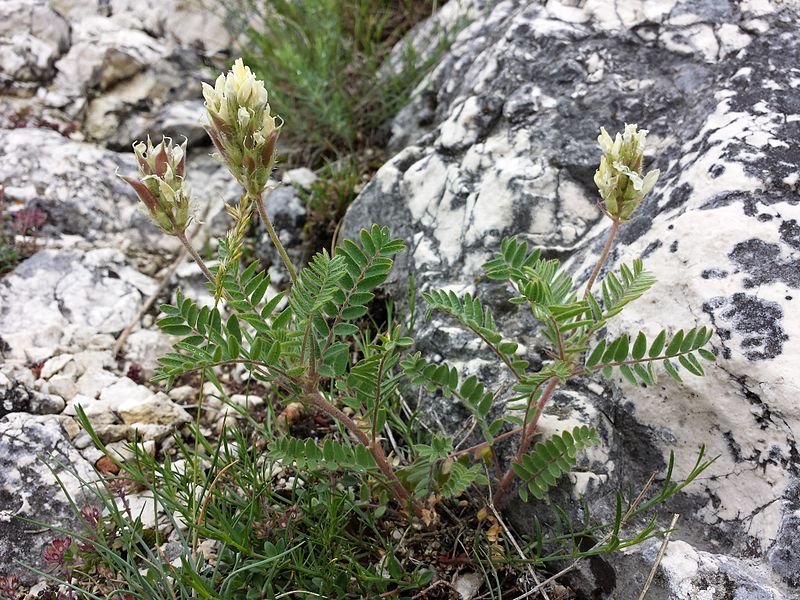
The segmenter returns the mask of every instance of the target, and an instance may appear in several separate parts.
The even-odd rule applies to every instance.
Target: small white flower
[[[657,169],[649,171],[644,178],[643,183],[641,190],[642,197],[650,192],[654,187],[660,175],[660,170]]]
[[[238,121],[239,125],[242,129],[246,129],[250,121],[250,114],[248,110],[242,106],[240,106],[237,113]]]

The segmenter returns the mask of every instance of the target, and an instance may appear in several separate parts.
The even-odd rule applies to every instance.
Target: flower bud
[[[142,202],[149,217],[168,234],[173,235],[185,231],[191,220],[190,194],[184,181],[187,140],[180,145],[174,145],[171,139],[166,137],[154,147],[149,137],[147,142],[137,142],[132,146],[139,165],[139,178],[121,176],[136,192]]]
[[[275,143],[278,129],[268,103],[268,95],[263,81],[257,79],[250,69],[244,65],[242,59],[238,59],[229,72],[218,77],[214,86],[203,83],[203,92],[208,119],[208,132],[218,152],[217,156],[227,167],[249,194],[257,195],[262,193],[268,181],[274,162]]]
[[[642,166],[647,130],[637,130],[637,125],[626,125],[623,134],[617,133],[613,140],[605,129],[601,128],[598,142],[603,152],[599,167],[595,174],[594,179],[604,203],[606,213],[612,218],[621,221],[627,221],[646,195],[652,190],[660,174],[659,170],[653,170],[643,175]]]

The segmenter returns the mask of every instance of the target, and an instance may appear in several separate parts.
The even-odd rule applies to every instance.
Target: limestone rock
[[[191,417],[183,408],[171,401],[166,394],[160,392],[142,400],[134,398],[125,401],[118,406],[117,412],[126,424],[172,425],[177,426],[191,421]]]
[[[679,501],[685,525],[676,535],[697,550],[766,563],[783,579],[775,585],[798,586],[794,573],[800,561],[800,541],[796,537],[797,433],[800,421],[793,375],[800,353],[800,322],[793,307],[798,297],[798,180],[800,108],[795,100],[798,81],[791,73],[800,56],[793,41],[800,31],[796,9],[784,4],[683,1],[658,2],[591,0],[582,3],[513,1],[491,4],[478,1],[446,4],[448,16],[474,17],[393,123],[395,155],[380,170],[348,212],[342,232],[346,238],[374,222],[388,225],[409,244],[409,253],[398,260],[388,287],[395,298],[404,298],[412,274],[419,290],[442,288],[478,293],[494,309],[500,330],[523,343],[534,366],[543,360],[531,319],[508,303],[509,291],[480,279],[481,267],[505,235],[516,235],[563,261],[579,283],[586,281],[609,228],[596,206],[597,194],[592,178],[600,156],[595,139],[601,125],[614,132],[627,122],[651,129],[646,166],[662,169],[659,183],[632,221],[623,226],[606,268],[640,257],[660,279],[656,287],[609,326],[609,334],[707,325],[716,331],[712,342],[721,359],[705,379],[687,379],[683,386],[664,380],[651,389],[639,389],[616,379],[597,394],[580,381],[571,388],[570,418],[590,420],[603,434],[607,458],[592,464],[595,513],[608,514],[604,491],[621,484],[620,476],[643,483],[652,472],[662,472],[671,448],[677,453],[676,472],[686,472],[701,442],[718,462]],[[440,356],[469,372],[481,372],[493,386],[506,378],[494,358],[440,314],[418,332],[418,348],[429,356]],[[464,420],[463,408],[431,397],[423,403],[451,432]],[[537,512],[522,506],[513,509],[520,525]]]
[[[295,185],[301,189],[309,191],[318,178],[317,175],[311,169],[305,168],[295,168],[287,171],[284,175],[282,183]]]
[[[47,381],[47,392],[61,397],[66,401],[71,400],[78,392],[77,386],[73,378],[67,375],[56,375]]]
[[[72,361],[73,357],[72,355],[67,353],[68,354],[61,354],[50,359],[43,364],[41,371],[41,377],[45,379],[49,379],[64,368],[68,363]]]
[[[55,74],[54,63],[69,46],[70,40],[70,28],[66,20],[53,9],[46,0],[5,0],[0,7],[0,92],[28,95],[32,94],[39,85],[50,80]]]
[[[93,367],[86,370],[79,378],[76,383],[77,392],[85,396],[93,398],[98,397],[101,391],[110,386],[118,380],[118,376],[110,372],[100,368]]]
[[[0,184],[4,189],[6,199],[34,206],[45,212],[47,218],[42,233],[74,234],[92,240],[124,233],[130,242],[157,248],[164,237],[139,210],[135,196],[130,193],[127,185],[116,177],[115,172],[136,173],[135,160],[132,153],[118,154],[83,143],[70,141],[54,131],[28,128],[8,131],[0,130]]]
[[[58,414],[64,409],[65,405],[64,399],[58,396],[31,390],[21,383],[17,382],[0,391],[0,418],[10,413],[51,414]]]
[[[121,406],[129,402],[134,403],[143,401],[149,398],[154,393],[144,386],[139,385],[127,377],[123,377],[110,386],[106,388],[100,393],[99,400],[107,403],[113,410],[117,410]]]
[[[80,517],[75,515],[54,474],[41,460],[45,460],[58,476],[70,497],[80,506],[93,501],[69,470],[73,470],[83,480],[92,482],[95,478],[93,469],[73,447],[55,416],[33,416],[23,413],[11,413],[0,420],[0,524],[0,571],[7,575],[16,574],[23,583],[34,584],[39,578],[16,561],[43,569],[47,566],[42,559],[42,548],[58,535],[32,526],[18,518],[32,519],[55,526],[78,530],[81,522]]]
[[[197,393],[194,387],[189,385],[184,385],[169,389],[168,396],[174,401],[181,404],[185,404],[198,394]]]
[[[157,359],[173,349],[169,337],[154,327],[153,329],[141,329],[132,333],[128,338],[124,350],[125,358],[140,369],[143,377],[148,379],[154,375],[157,364]]]
[[[743,560],[720,554],[698,551],[686,542],[670,541],[646,598],[656,600],[695,600],[703,598],[724,600],[789,600],[792,596],[781,591],[781,582],[762,564],[752,561]],[[612,559],[617,567],[618,579],[614,598],[621,600],[638,600],[648,574],[657,555],[660,543],[656,540],[646,543],[642,552],[623,553]],[[568,580],[574,585],[576,578],[568,576]]]
[[[78,88],[78,94],[96,88],[104,90],[118,82],[129,78],[143,70],[146,66],[155,63],[166,55],[167,50],[152,37],[142,31],[134,29],[123,29],[111,20],[101,16],[84,18],[73,25],[72,42],[69,50],[56,66],[59,72],[59,78]]]
[[[0,281],[0,329],[8,349],[5,354],[9,358],[24,358],[39,348],[48,356],[55,354],[55,348],[70,331],[82,327],[89,327],[96,333],[120,332],[135,315],[142,301],[142,296],[153,291],[155,283],[127,265],[121,252],[110,249],[96,249],[81,255],[75,252],[46,250],[38,253],[18,266],[14,272]]]

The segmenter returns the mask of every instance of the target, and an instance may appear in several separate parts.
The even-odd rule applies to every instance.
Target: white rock
[[[172,345],[169,336],[156,329],[141,329],[134,332],[128,337],[124,349],[124,353],[126,360],[137,363],[143,370],[144,376],[148,378],[153,375],[157,364],[157,359],[164,355],[172,349]]]
[[[132,460],[136,455],[129,442],[114,442],[107,445],[107,448],[111,456],[122,462]],[[156,444],[153,440],[140,443],[138,445],[139,450],[151,456],[155,456]]]
[[[171,435],[175,427],[171,424],[153,424],[135,423],[127,427],[130,433],[128,439],[135,439],[131,437],[135,434],[137,440],[142,440],[150,442],[159,442]]]
[[[191,416],[183,408],[171,401],[166,394],[160,392],[145,399],[129,399],[118,406],[117,411],[126,424],[149,424],[177,426],[191,421]]]
[[[73,416],[77,415],[77,407],[80,406],[93,426],[104,424],[118,424],[119,420],[107,401],[103,401],[79,394],[74,396],[68,405],[64,409],[63,414]]]
[[[59,422],[66,433],[71,440],[81,433],[81,429],[79,424],[73,417],[66,415],[61,414],[57,417]]]
[[[124,501],[120,498],[114,498],[119,510],[124,512],[129,509],[133,519],[140,519],[143,527],[146,529],[153,528],[165,515],[160,502],[156,502],[151,492],[137,492],[126,495]]]
[[[15,413],[0,419],[0,494],[4,498],[0,508],[0,572],[17,575],[24,584],[33,585],[39,578],[16,562],[43,569],[48,567],[42,559],[42,549],[54,539],[52,531],[33,528],[27,523],[11,516],[38,520],[68,530],[78,530],[80,522],[64,492],[79,506],[94,500],[81,481],[92,482],[97,478],[91,465],[81,457],[65,434],[57,417]],[[67,465],[67,469],[58,466]]]
[[[41,360],[52,356],[65,331],[72,325],[91,327],[97,333],[120,332],[136,314],[142,301],[141,275],[126,265],[124,255],[114,249],[100,256],[91,251],[82,255],[75,252],[44,250],[26,260],[0,282],[0,304],[5,308],[0,317],[0,330],[13,358],[26,357]]]
[[[91,367],[84,373],[79,378],[76,383],[78,393],[89,397],[96,398],[103,389],[107,388],[117,381],[119,377],[104,369],[95,367]]]
[[[184,385],[173,388],[168,392],[168,396],[173,400],[181,404],[187,404],[196,393],[195,387],[188,385]]]
[[[65,401],[69,401],[78,393],[78,389],[77,385],[71,376],[63,375],[58,375],[53,377],[47,382],[48,386],[48,392],[62,397]]]
[[[288,170],[284,175],[283,180],[283,184],[293,184],[305,190],[310,190],[312,185],[315,183],[318,178],[316,174],[310,168],[297,168]]]
[[[56,64],[56,68],[59,72],[58,79],[71,87],[76,86],[81,94],[93,88],[106,89],[117,82],[129,78],[165,56],[168,50],[156,40],[142,31],[121,28],[108,18],[97,16],[83,19],[74,24],[72,35],[72,44],[68,52]]]
[[[249,410],[250,409],[258,408],[264,405],[264,398],[260,396],[251,394],[250,395],[238,394],[234,394],[229,397],[230,402]]]
[[[112,410],[116,410],[123,405],[128,405],[132,403],[142,402],[152,396],[153,392],[144,386],[137,384],[127,377],[123,377],[101,391],[99,397],[100,401],[106,402]]]
[[[455,590],[459,595],[462,600],[472,600],[476,596],[484,582],[483,576],[482,575],[470,572],[459,574],[454,583]]]
[[[80,454],[85,460],[94,465],[96,465],[97,461],[104,457],[105,455],[101,450],[94,446],[90,446],[80,449]]]
[[[113,368],[115,362],[110,351],[88,350],[74,355],[74,361],[78,369],[79,376],[89,369],[96,369],[101,370],[107,368]]]
[[[41,377],[45,379],[50,379],[55,374],[62,370],[69,362],[73,360],[73,355],[69,354],[62,354],[47,360],[42,367],[41,372]]]

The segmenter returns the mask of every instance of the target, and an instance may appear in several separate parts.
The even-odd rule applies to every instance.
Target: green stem
[[[265,208],[262,194],[251,195],[251,199],[254,200],[261,218],[273,243],[281,257],[289,273],[293,284],[297,282],[297,273],[294,267],[271,222]]]
[[[583,297],[584,301],[588,296],[595,281],[608,255],[619,228],[620,222],[618,218],[612,218],[612,226],[609,232],[609,235],[600,257],[587,283]]]
[[[555,376],[550,378],[537,403],[536,412],[531,421],[524,429],[520,440],[520,444],[514,462],[518,462],[527,451],[545,406],[555,389],[559,381],[558,377]],[[509,466],[494,495],[494,504],[496,508],[501,509],[506,502],[505,495],[515,475],[513,469]]]
[[[378,369],[376,384],[376,396],[374,400],[374,403],[372,419],[372,444],[378,444],[377,431],[377,425],[378,421],[381,397],[381,388],[385,361],[388,355],[384,354],[381,358]]]
[[[215,278],[208,268],[203,260],[194,248],[183,231],[179,231],[176,236],[187,250],[204,275],[212,284],[216,284]]]

